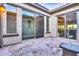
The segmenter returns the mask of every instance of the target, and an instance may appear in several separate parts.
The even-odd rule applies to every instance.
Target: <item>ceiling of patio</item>
[[[37,3],[40,5],[48,9],[48,10],[52,10],[64,5],[68,3]]]

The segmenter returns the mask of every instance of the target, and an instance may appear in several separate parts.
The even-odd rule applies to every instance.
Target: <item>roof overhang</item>
[[[50,14],[50,10],[49,10],[46,8],[42,6],[37,3],[24,3],[34,7],[43,11]]]
[[[54,13],[58,11],[66,8],[69,7],[73,6],[75,4],[79,4],[77,3],[68,3],[64,5],[60,6],[59,7],[52,10],[48,10],[48,9],[42,6],[37,3],[26,3],[28,4],[39,9],[44,11],[50,14]]]
[[[64,5],[52,10],[49,12],[52,14],[59,11],[67,9],[77,5],[79,5],[78,3],[69,3],[65,5]]]
[[[52,14],[56,12],[60,11],[64,9],[66,9],[72,6],[72,7],[76,5],[79,5],[79,3],[68,3],[59,7],[52,10],[48,10],[48,9],[42,6],[37,3],[25,3],[23,4],[27,4],[31,6],[41,10],[49,14]],[[12,2],[12,4],[13,4],[13,3]]]

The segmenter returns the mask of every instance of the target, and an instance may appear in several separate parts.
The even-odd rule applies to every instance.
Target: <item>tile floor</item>
[[[38,45],[38,41],[39,43],[42,42],[46,41],[49,42],[47,41],[52,40],[58,47],[60,43],[61,44],[63,42],[71,43],[74,44],[79,45],[79,42],[75,40],[73,40],[62,38],[37,38],[39,39],[35,39],[23,40],[22,43],[13,45],[6,46],[2,48],[0,48],[0,56],[10,56],[12,54],[8,52],[12,49],[15,49],[16,47],[16,49],[27,44],[32,43],[32,44],[36,42]]]

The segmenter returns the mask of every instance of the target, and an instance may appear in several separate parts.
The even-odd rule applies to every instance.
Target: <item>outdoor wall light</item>
[[[5,11],[5,7],[1,6],[0,7],[0,12],[4,12]]]

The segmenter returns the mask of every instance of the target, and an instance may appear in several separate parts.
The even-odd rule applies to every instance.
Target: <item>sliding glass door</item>
[[[70,39],[76,39],[77,34],[76,36],[77,30],[77,18],[76,20],[77,17],[76,12],[69,12],[71,13],[64,14],[64,17],[60,16],[56,17],[58,18],[58,36],[61,37],[67,38]]]
[[[34,38],[35,37],[34,32],[34,27],[35,29],[34,22],[34,13],[30,11],[26,10],[23,10],[22,17],[22,35],[23,39]]]
[[[74,13],[68,13],[66,16],[66,38],[72,39],[76,39],[77,26],[76,17],[76,12],[72,12]]]
[[[58,18],[58,36],[61,37],[65,37],[65,24],[64,19],[65,21],[64,17],[60,16]]]
[[[41,14],[36,13],[35,15],[36,23],[36,35],[37,39],[39,37],[44,37],[44,16]]]

